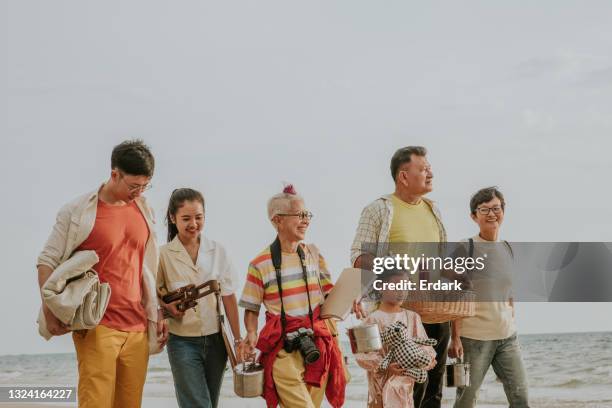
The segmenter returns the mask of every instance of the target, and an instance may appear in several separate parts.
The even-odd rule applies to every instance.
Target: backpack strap
[[[472,258],[473,258],[474,252],[474,240],[473,238],[469,238],[468,243],[469,241],[469,251],[468,249],[469,257]]]
[[[509,251],[512,258],[514,259],[514,255],[513,250],[509,242],[505,240],[503,242],[505,243]]]
[[[474,242],[473,238],[470,238],[469,241],[469,257],[472,258],[473,258],[474,252]],[[509,242],[505,240],[502,242],[504,242],[508,249],[512,258],[514,259],[514,255],[513,250]]]

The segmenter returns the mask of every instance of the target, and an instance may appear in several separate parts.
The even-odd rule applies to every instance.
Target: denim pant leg
[[[500,341],[495,355],[492,362],[492,366],[496,374],[503,384],[504,390],[508,400],[510,408],[528,408],[528,388],[525,371],[521,355],[519,342],[516,333],[514,335],[506,339]]]
[[[212,405],[208,388],[206,385],[205,363],[204,358],[205,342],[204,337],[186,337],[170,334],[167,346],[169,359],[174,381],[176,395],[179,407],[184,408],[211,408]]]
[[[424,324],[425,329],[428,336],[439,341],[435,347],[437,364],[433,369],[428,372],[428,379],[426,383],[420,384],[415,384],[414,393],[413,395],[415,408],[440,408],[441,406],[443,387],[443,380],[448,350],[448,345],[450,337],[450,322],[435,324]]]
[[[206,341],[205,362],[204,366],[206,381],[212,407],[216,408],[218,404],[219,396],[228,357],[221,333],[216,333],[205,337]]]
[[[461,337],[461,341],[463,346],[464,356],[464,362],[470,364],[470,385],[466,387],[461,387],[457,388],[456,397],[454,408],[471,408],[476,406],[479,390],[481,386],[489,367],[493,360],[496,348],[496,340],[486,341],[478,340]]]

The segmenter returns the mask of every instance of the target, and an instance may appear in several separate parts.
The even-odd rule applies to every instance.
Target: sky
[[[270,1],[207,2],[117,1],[104,2],[7,0],[0,3],[0,176],[2,192],[0,211],[4,218],[0,245],[6,270],[0,308],[6,330],[0,344],[0,354],[39,353],[72,351],[69,335],[46,342],[38,336],[35,322],[40,303],[34,262],[51,229],[58,209],[67,201],[98,186],[109,177],[111,147],[128,138],[143,138],[157,157],[153,188],[146,193],[157,214],[160,244],[164,237],[164,217],[170,192],[179,186],[200,189],[206,197],[206,236],[223,244],[231,254],[241,288],[249,260],[273,240],[274,232],[266,217],[265,201],[287,182],[294,183],[315,215],[306,240],[318,245],[335,277],[349,262],[349,249],[362,207],[393,189],[388,160],[397,148],[408,145],[426,145],[435,176],[431,197],[439,204],[451,241],[476,234],[468,213],[469,196],[481,187],[497,184],[506,195],[507,209],[502,236],[509,241],[612,241],[609,180],[612,119],[612,32],[609,27],[612,4],[605,2],[554,1],[493,3],[485,1],[462,2]],[[611,315],[612,304],[518,304],[517,323],[520,333],[612,330],[612,320],[597,317]]]

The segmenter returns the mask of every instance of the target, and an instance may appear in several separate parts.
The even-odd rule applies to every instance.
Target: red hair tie
[[[297,195],[297,193],[293,185],[292,184],[288,184],[288,185],[284,187],[283,192],[284,193],[293,195]]]

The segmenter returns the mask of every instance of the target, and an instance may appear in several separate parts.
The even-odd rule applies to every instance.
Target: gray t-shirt
[[[478,236],[473,237],[474,243],[474,257],[485,257],[485,267],[483,271],[474,271],[469,274],[476,293],[486,293],[489,299],[500,299],[496,301],[486,301],[476,302],[475,316],[462,319],[461,337],[479,340],[498,340],[508,338],[516,332],[516,328],[513,313],[513,309],[510,305],[509,300],[512,295],[512,273],[514,260],[511,250],[505,242],[496,242],[486,241]]]

